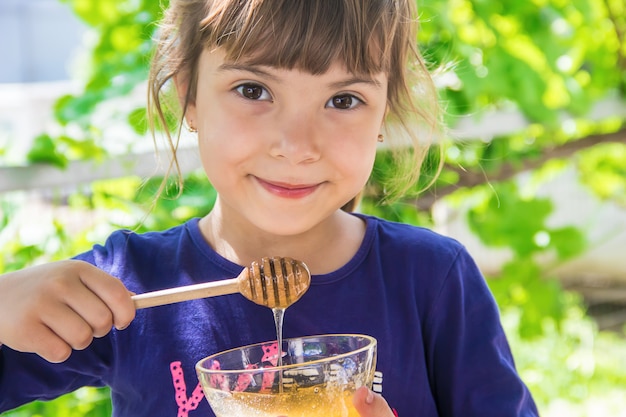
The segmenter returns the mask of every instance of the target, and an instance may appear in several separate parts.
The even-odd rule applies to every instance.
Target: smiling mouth
[[[295,184],[271,181],[264,180],[257,177],[255,177],[258,183],[266,190],[272,194],[280,197],[287,198],[297,199],[305,197],[315,192],[321,184],[320,183],[312,184]]]

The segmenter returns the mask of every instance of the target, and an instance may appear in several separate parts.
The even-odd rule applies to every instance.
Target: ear
[[[190,85],[188,76],[179,73],[174,76],[174,82],[180,106],[184,113],[187,124],[190,128],[197,128],[197,115],[195,101],[191,100],[188,101]]]

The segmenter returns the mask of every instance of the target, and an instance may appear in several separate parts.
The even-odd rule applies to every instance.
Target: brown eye
[[[340,95],[332,97],[329,101],[327,105],[333,108],[345,110],[355,108],[361,101],[361,100],[352,95],[348,94],[343,94],[345,95]]]
[[[247,83],[249,84],[244,84],[237,87],[236,90],[240,95],[248,99],[253,100],[267,100],[271,99],[271,98],[265,88],[259,85],[255,84]]]

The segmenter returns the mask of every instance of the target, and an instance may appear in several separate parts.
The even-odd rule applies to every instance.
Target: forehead
[[[247,72],[263,78],[279,82],[293,74],[305,74],[312,75],[319,80],[324,79],[332,87],[341,88],[355,83],[366,84],[374,88],[382,89],[387,83],[387,78],[386,74],[381,72],[377,74],[361,73],[350,72],[341,60],[336,60],[330,64],[326,70],[322,73],[314,73],[305,69],[297,68],[283,68],[265,64],[260,64],[255,60],[240,56],[238,60],[230,60],[222,48],[204,49],[201,56],[201,73],[211,73],[216,75],[243,72]]]

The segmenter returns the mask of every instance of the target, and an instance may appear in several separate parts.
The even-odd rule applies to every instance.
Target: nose
[[[315,121],[315,116],[304,111],[291,111],[287,112],[282,112],[275,121],[278,128],[272,142],[270,152],[273,157],[278,158],[283,158],[294,164],[308,163],[318,161],[321,155],[320,132],[320,125]]]

